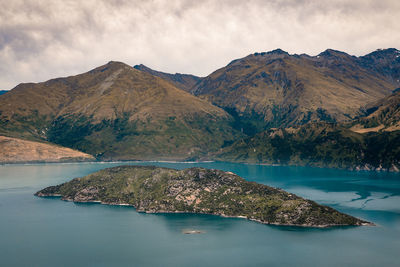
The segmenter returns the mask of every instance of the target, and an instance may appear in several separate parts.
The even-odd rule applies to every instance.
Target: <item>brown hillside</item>
[[[24,140],[16,138],[12,138],[3,136],[0,136],[0,163],[7,163],[30,162],[53,162],[72,161],[81,161],[94,160],[94,157],[85,153],[71,149],[58,146],[50,144],[43,143]]]

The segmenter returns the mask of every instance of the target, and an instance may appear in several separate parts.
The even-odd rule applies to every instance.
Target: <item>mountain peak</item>
[[[288,56],[288,52],[285,51],[279,48],[274,50],[273,50],[267,53],[272,54],[287,54]]]
[[[131,67],[127,64],[119,61],[110,61],[106,64],[104,65],[108,66],[112,66],[127,67],[125,66]]]
[[[263,56],[276,55],[280,55],[284,56],[285,55],[289,55],[289,53],[279,48],[268,52],[256,52],[252,55],[257,56]]]
[[[149,68],[143,64],[136,64],[138,65],[134,65],[133,68],[138,69],[145,68]]]
[[[96,68],[88,72],[91,73],[95,73],[109,71],[115,71],[119,69],[132,69],[132,67],[122,62],[116,61],[109,61],[109,62]]]
[[[344,52],[332,49],[326,49],[326,50],[318,55],[320,57],[332,58],[335,57],[350,57],[350,55]]]
[[[400,51],[398,49],[394,48],[388,48],[384,49],[378,49],[372,53],[376,52],[385,53],[400,53]]]
[[[363,57],[363,58],[367,58],[371,57],[380,58],[388,57],[395,58],[400,57],[400,52],[398,49],[394,48],[389,48],[385,49],[378,49],[373,52],[370,53],[364,56]]]

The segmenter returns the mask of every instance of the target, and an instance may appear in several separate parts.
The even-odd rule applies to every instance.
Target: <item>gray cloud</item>
[[[355,55],[361,55],[379,48],[395,47],[400,48],[400,25],[397,21],[400,14],[400,1],[396,0],[261,0],[222,0],[218,1],[176,0],[109,0],[97,1],[93,0],[79,1],[22,0],[0,1],[0,89],[10,89],[20,82],[37,82],[56,77],[76,74],[83,72],[112,60],[119,60],[131,65],[142,63],[159,70],[170,72],[192,73],[203,76],[235,59],[257,51],[268,51],[279,47],[291,53],[306,53],[314,55],[328,48],[338,49]]]

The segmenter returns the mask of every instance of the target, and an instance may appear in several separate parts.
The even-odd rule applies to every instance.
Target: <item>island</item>
[[[151,166],[119,166],[101,170],[81,178],[77,178],[62,184],[48,187],[34,194],[40,197],[59,197],[63,200],[77,202],[95,202],[103,204],[133,206],[138,212],[155,213],[193,213],[210,214],[231,217],[244,218],[265,224],[313,227],[348,226],[373,225],[372,223],[342,213],[330,207],[317,204],[313,201],[305,199],[280,189],[248,181],[231,172],[212,169],[198,168],[189,168],[181,170]]]

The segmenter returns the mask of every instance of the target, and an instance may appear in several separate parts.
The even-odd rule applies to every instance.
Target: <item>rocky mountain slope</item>
[[[373,55],[358,58],[339,51],[329,49],[315,57],[304,55],[291,55],[279,49],[265,53],[256,53],[234,61],[204,78],[193,88],[192,93],[208,100],[218,106],[227,110],[242,124],[244,129],[251,133],[272,127],[285,127],[304,124],[311,121],[325,121],[330,122],[345,121],[355,118],[358,114],[358,109],[367,103],[375,101],[390,94],[397,86],[393,81],[397,76],[395,69],[391,71],[387,69],[395,68],[398,57],[389,57],[384,61],[377,60]],[[377,62],[382,62],[376,66]]]
[[[53,162],[76,161],[91,161],[96,159],[92,156],[72,149],[66,148],[51,144],[22,140],[22,139],[0,136],[0,163],[42,162]]]
[[[173,159],[186,159],[219,147],[227,140],[233,140],[238,134],[231,126],[232,117],[223,110],[211,104],[177,88],[167,81],[119,62],[111,62],[86,73],[70,77],[54,79],[43,83],[21,84],[0,98],[0,134],[32,140],[44,140],[86,152],[102,159]]]
[[[201,80],[201,78],[193,75],[187,74],[176,73],[174,74],[167,73],[154,70],[142,64],[138,65],[135,65],[134,68],[148,73],[161,78],[167,81],[168,81],[174,85],[178,88],[183,90],[187,92],[190,92],[195,85]]]
[[[182,170],[178,170],[145,166],[121,166],[105,169],[82,178],[77,178],[63,184],[46,188],[34,194],[41,197],[52,196],[61,196],[63,200],[78,202],[99,202],[103,204],[122,205],[129,205],[135,207],[140,212],[156,213],[177,212],[201,213],[235,217],[241,217],[267,224],[290,225],[317,227],[323,227],[339,225],[372,225],[369,223],[339,212],[329,207],[319,205],[312,201],[304,199],[279,189],[247,181],[233,173],[199,168],[193,168]]]

